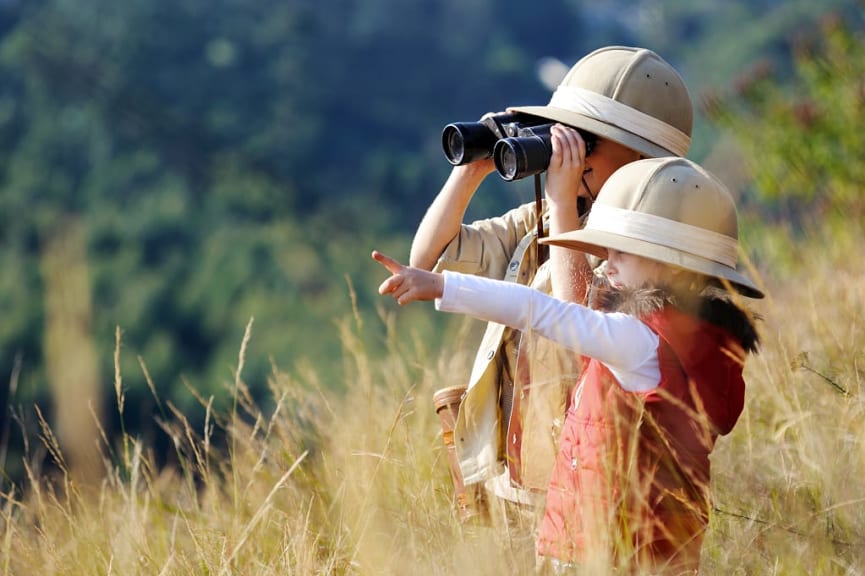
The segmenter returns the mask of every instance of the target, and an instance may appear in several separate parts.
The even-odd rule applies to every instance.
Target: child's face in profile
[[[659,262],[635,255],[611,249],[607,249],[608,254],[605,272],[610,283],[616,290],[628,287],[640,287],[646,285],[655,286],[661,284],[665,278],[668,270],[667,266]]]

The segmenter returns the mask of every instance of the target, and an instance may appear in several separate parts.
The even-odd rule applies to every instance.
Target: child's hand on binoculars
[[[551,126],[551,135],[552,153],[548,170],[546,189],[548,201],[553,204],[576,207],[576,199],[579,194],[582,185],[586,159],[586,146],[576,129],[559,124]]]
[[[427,301],[442,297],[444,282],[444,278],[441,274],[403,265],[394,259],[377,251],[372,251],[372,258],[384,266],[392,274],[379,287],[378,292],[382,295],[390,295],[401,305],[416,301]]]

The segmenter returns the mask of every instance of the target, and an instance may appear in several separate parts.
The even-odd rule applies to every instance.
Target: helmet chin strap
[[[582,219],[591,209],[593,203],[597,195],[593,195],[586,181],[584,175],[582,178],[582,184],[588,192],[588,197],[584,196],[578,196],[577,201],[578,216]]]
[[[536,266],[539,267],[545,258],[546,247],[540,243],[540,239],[544,237],[543,222],[543,208],[542,204],[543,188],[541,184],[541,175],[538,173],[534,175],[535,201],[535,205],[537,225],[536,254]]]

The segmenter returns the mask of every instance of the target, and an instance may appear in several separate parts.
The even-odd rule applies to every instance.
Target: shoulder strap
[[[528,249],[535,240],[537,235],[533,233],[528,233],[520,241],[510,260],[503,281],[514,282],[517,280],[522,261]]]

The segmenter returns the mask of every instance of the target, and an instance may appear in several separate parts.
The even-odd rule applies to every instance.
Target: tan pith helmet
[[[737,270],[739,248],[737,212],[732,196],[721,181],[696,163],[684,158],[667,157],[646,159],[627,164],[615,171],[602,187],[593,205],[584,228],[542,239],[541,243],[570,248],[606,258],[608,248],[637,255],[714,278],[723,286],[726,282],[743,295],[754,298],[762,298],[763,294],[753,281]]]
[[[614,141],[639,152],[646,157],[685,156],[690,146],[693,121],[693,109],[691,99],[685,83],[674,68],[653,51],[641,48],[620,46],[610,46],[595,50],[578,61],[569,71],[559,85],[547,106],[528,106],[512,107],[508,110],[539,116],[585,130],[606,139]]]

